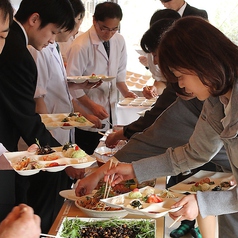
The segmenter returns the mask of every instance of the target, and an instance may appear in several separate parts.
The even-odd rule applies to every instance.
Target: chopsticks
[[[105,134],[100,131],[98,131],[98,134],[105,136],[107,136]]]
[[[40,237],[44,238],[42,237],[47,237],[45,238],[49,237],[56,238],[56,236],[55,235],[51,235],[42,233],[41,232]]]
[[[182,215],[178,216],[180,217],[177,217],[174,221],[169,227],[170,228],[177,222],[181,219]]]
[[[111,177],[110,182],[109,179],[109,175],[107,178],[105,188],[104,194],[103,198],[106,199],[104,198],[108,198],[111,188],[111,184],[114,178],[115,174],[114,173]],[[113,160],[114,159],[110,159],[109,170],[112,168]],[[116,167],[118,163],[118,161],[116,162],[114,167]]]

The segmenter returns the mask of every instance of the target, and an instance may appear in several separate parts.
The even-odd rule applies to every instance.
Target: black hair
[[[77,17],[80,13],[80,19],[82,19],[84,17],[85,13],[85,9],[84,5],[81,0],[69,0],[72,6],[74,13],[74,17]]]
[[[26,22],[30,16],[34,13],[38,13],[40,17],[41,21],[40,29],[46,26],[47,24],[51,23],[55,24],[59,27],[61,28],[65,28],[70,31],[74,29],[75,24],[74,13],[72,7],[72,6],[68,0],[22,0],[22,1],[16,14],[15,17],[22,24]]]
[[[149,53],[156,52],[157,49],[160,42],[161,37],[164,32],[169,28],[175,20],[176,19],[165,18],[165,19],[157,21],[146,31],[141,39],[140,44],[144,52]]]
[[[175,19],[179,19],[181,17],[179,13],[177,11],[170,9],[164,9],[160,10],[157,10],[152,16],[150,20],[150,26],[157,21],[160,20],[167,18]]]
[[[97,5],[96,6],[94,14],[94,19],[97,21],[103,21],[107,18],[113,19],[116,18],[121,20],[123,15],[122,12],[121,8],[117,3],[111,2],[102,2],[104,3],[100,3]]]
[[[9,23],[11,24],[13,20],[13,9],[11,3],[10,4],[9,0],[1,0],[0,3],[0,12],[2,16],[1,16],[4,22],[6,21],[9,16]]]

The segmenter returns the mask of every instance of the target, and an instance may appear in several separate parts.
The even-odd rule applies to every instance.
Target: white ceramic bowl
[[[128,213],[126,210],[122,210],[106,211],[101,211],[89,209],[85,208],[81,206],[80,201],[81,199],[85,199],[85,197],[81,197],[75,201],[75,205],[83,212],[90,217],[95,218],[121,218],[125,217]]]

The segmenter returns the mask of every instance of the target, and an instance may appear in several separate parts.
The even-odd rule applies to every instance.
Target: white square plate
[[[142,205],[143,203],[143,208],[141,209],[135,209],[130,206],[130,204],[134,199],[129,198],[129,193],[125,193],[117,196],[105,199],[100,200],[110,206],[120,207],[126,210],[130,213],[132,213],[140,215],[144,215],[148,217],[154,218],[158,218],[164,216],[169,212],[173,212],[179,210],[181,207],[175,209],[171,209],[171,206],[176,202],[181,199],[184,195],[174,193],[173,195],[176,197],[172,198],[162,198],[163,201],[159,203],[146,203],[141,201]],[[142,192],[151,187],[147,186],[138,190],[142,193],[144,193]],[[160,194],[163,190],[155,189],[155,194]]]
[[[222,182],[228,181],[227,182],[231,181],[233,177],[232,173],[216,172],[210,171],[206,171],[202,170],[188,178],[181,182],[169,188],[171,191],[179,193],[187,193],[196,194],[196,192],[192,192],[191,189],[192,185],[194,185],[195,184],[191,182],[197,182],[201,180],[201,179],[208,178],[216,184],[210,186],[211,189],[210,190],[219,185]],[[227,189],[232,189],[234,186],[229,188]]]

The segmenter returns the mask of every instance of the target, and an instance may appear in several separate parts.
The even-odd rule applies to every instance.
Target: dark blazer
[[[28,145],[35,143],[35,138],[39,139],[41,145],[59,146],[60,145],[52,136],[41,121],[40,116],[35,111],[34,95],[36,86],[37,76],[37,69],[34,60],[28,50],[26,44],[26,40],[23,32],[20,26],[15,22],[13,22],[4,48],[0,57],[0,140],[9,151],[16,151],[19,138],[22,137]],[[47,233],[64,200],[58,194],[60,190],[68,189],[68,177],[64,171],[55,173],[41,172],[36,175],[30,176],[21,176],[13,171],[0,171],[0,219],[3,219],[16,203],[24,202],[32,206],[36,213],[41,216],[42,222],[42,232]]]
[[[18,23],[14,22],[11,27],[8,37],[7,37],[5,46],[0,57],[0,100],[1,104],[0,111],[0,142],[10,151],[16,151],[18,141],[21,136],[28,145],[34,144],[37,137],[42,145],[48,144],[52,146],[56,146],[60,145],[52,136],[41,121],[40,116],[35,113],[35,105],[34,96],[37,78],[37,69],[34,61],[26,46],[26,42],[24,34]]]
[[[187,5],[182,16],[182,17],[189,16],[199,16],[208,20],[208,15],[206,11],[204,10],[198,9],[189,5],[188,3]]]

